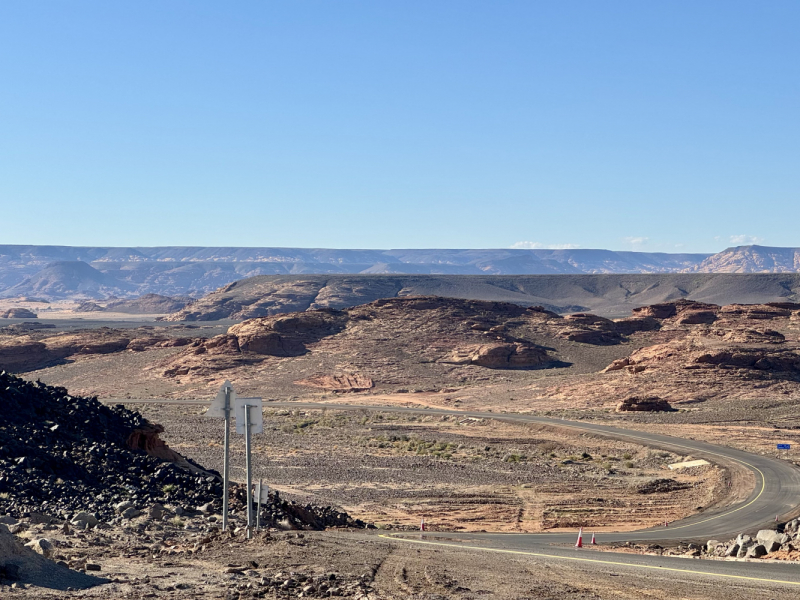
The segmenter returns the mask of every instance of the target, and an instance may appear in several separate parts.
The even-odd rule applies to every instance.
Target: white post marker
[[[247,522],[247,538],[251,540],[252,532],[252,479],[251,456],[251,438],[252,434],[263,432],[263,406],[261,398],[238,398],[234,404],[234,410],[236,417],[236,427],[237,433],[243,433],[245,437],[246,467],[246,500]]]
[[[224,418],[224,447],[223,470],[223,490],[222,494],[223,508],[223,520],[222,527],[223,531],[227,531],[228,515],[229,475],[230,422],[231,409],[236,399],[236,394],[230,381],[226,380],[221,387],[217,395],[205,413],[205,417],[218,418]]]
[[[256,529],[258,532],[260,529],[260,515],[261,511],[262,499],[266,502],[268,502],[269,486],[264,484],[262,479],[259,480],[259,485],[257,489],[257,502]]]

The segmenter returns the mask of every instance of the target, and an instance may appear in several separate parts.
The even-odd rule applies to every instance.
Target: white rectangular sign
[[[229,402],[230,400],[229,408],[233,408],[237,396],[230,382],[226,380],[204,415],[205,417],[224,418],[225,416],[225,393],[226,389],[229,389]]]
[[[264,503],[268,502],[269,484],[262,484],[260,485],[256,484],[256,501],[259,502]]]
[[[245,406],[250,406],[250,423],[251,425],[250,434],[263,433],[263,409],[262,398],[247,398],[237,397],[233,405],[236,422],[236,433],[245,434]]]

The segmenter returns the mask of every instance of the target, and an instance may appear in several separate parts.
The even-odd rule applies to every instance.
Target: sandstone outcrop
[[[345,374],[341,375],[320,375],[296,381],[295,384],[339,392],[364,391],[374,387],[374,383],[372,379],[364,375],[358,374]]]
[[[518,343],[510,343],[504,344],[498,343],[462,347],[453,351],[451,355],[440,362],[465,365],[469,364],[498,369],[522,369],[538,367],[553,360],[544,349],[530,344]]]
[[[553,336],[563,321],[560,316],[541,307],[528,308],[506,303],[471,301],[434,297],[382,298],[371,303],[343,310],[314,310],[256,318],[231,326],[223,336],[196,343],[165,363],[165,376],[205,376],[219,370],[257,364],[273,358],[287,358],[318,352],[349,355],[355,352],[359,361],[393,363],[397,347],[420,364],[442,364],[471,365],[494,369],[531,369],[554,361],[545,350],[525,338],[535,332]],[[295,380],[298,385],[316,385],[330,390],[351,384],[314,377]],[[594,317],[606,327],[613,327],[613,322]],[[377,343],[372,353],[366,349]]]
[[[655,396],[643,397],[632,396],[621,401],[616,408],[617,412],[636,412],[640,411],[649,412],[661,412],[674,410],[670,404],[665,400]]]
[[[139,352],[156,348],[178,347],[190,344],[192,340],[185,338],[154,336],[149,337],[131,338],[125,331],[112,329],[106,327],[74,333],[61,333],[54,335],[47,330],[53,327],[43,326],[39,328],[3,328],[3,333],[11,333],[11,335],[0,335],[0,369],[20,373],[39,369],[79,357],[86,357],[96,355],[112,354],[128,350]]]

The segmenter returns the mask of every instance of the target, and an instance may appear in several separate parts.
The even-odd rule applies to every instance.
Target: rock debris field
[[[95,398],[72,396],[65,389],[26,381],[4,372],[0,374],[0,502],[0,584],[29,580],[40,585],[58,586],[41,560],[55,558],[62,543],[44,532],[57,530],[62,536],[77,531],[103,531],[129,527],[142,520],[160,522],[172,519],[198,519],[211,535],[220,519],[222,487],[218,473],[206,470],[169,449],[157,436],[164,429],[122,406],[106,407]],[[262,504],[261,523],[287,530],[319,530],[333,526],[362,528],[366,525],[333,508],[295,504],[274,493]],[[63,560],[57,565],[64,571],[58,581],[71,582],[66,587],[84,587],[98,583],[97,577],[77,577],[77,571],[99,571],[101,567],[85,560]],[[244,489],[234,484],[231,495],[232,523],[239,525],[246,505]],[[9,534],[30,537],[23,549]]]

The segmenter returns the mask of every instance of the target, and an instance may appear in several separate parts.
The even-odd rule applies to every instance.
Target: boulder
[[[114,509],[119,515],[129,508],[134,507],[133,503],[129,501],[123,501],[114,505]]]
[[[746,558],[759,558],[764,556],[768,554],[768,552],[764,545],[760,544],[753,545],[755,546],[750,547],[746,554]]]
[[[791,539],[789,535],[772,530],[766,529],[758,531],[756,538],[757,542],[762,545],[767,549],[767,552],[773,552],[777,550]]]
[[[159,521],[162,520],[167,511],[162,504],[156,503],[151,506],[148,512],[148,518]]]
[[[54,553],[54,548],[51,542],[45,538],[40,538],[31,541],[25,544],[25,546],[32,549],[39,554],[48,558]]]
[[[129,507],[124,510],[121,514],[121,518],[128,520],[141,516],[142,512],[134,507]]]
[[[738,556],[738,553],[740,549],[740,545],[737,543],[733,543],[732,545],[727,548],[723,554],[725,557]]]
[[[72,523],[77,526],[81,523],[85,523],[88,528],[96,527],[99,523],[98,519],[88,512],[83,511],[76,514],[71,520]],[[86,528],[85,526],[80,528]]]
[[[784,528],[784,532],[788,534],[792,534],[797,532],[800,524],[800,520],[796,518],[787,523]]]

